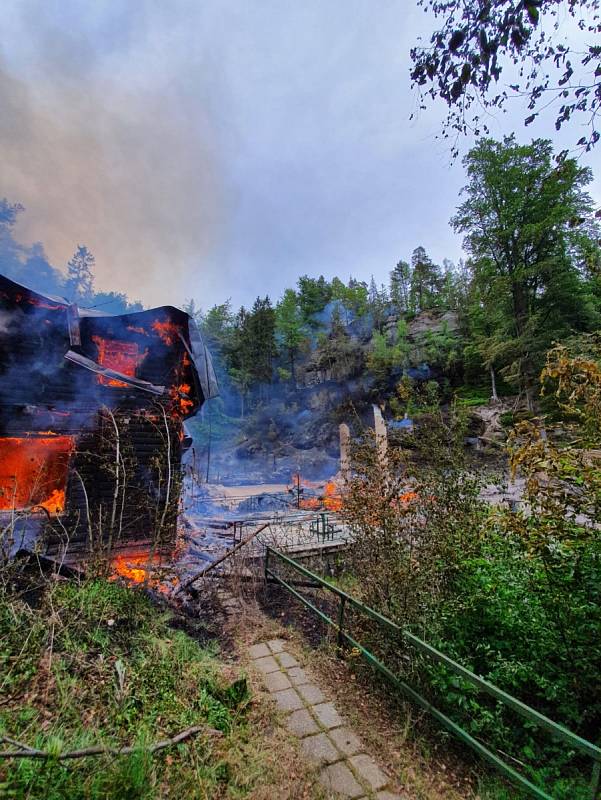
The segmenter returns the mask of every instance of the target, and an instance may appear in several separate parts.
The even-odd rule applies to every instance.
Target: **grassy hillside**
[[[286,784],[295,755],[286,742],[275,741],[284,735],[275,729],[269,711],[254,704],[245,674],[219,660],[216,648],[202,647],[185,633],[169,628],[169,620],[140,592],[100,580],[91,580],[78,584],[60,581],[27,592],[4,589],[0,601],[0,735],[2,751],[20,749],[18,742],[51,754],[45,759],[18,758],[0,760],[0,797],[60,800],[115,798],[217,798],[270,797],[273,786]],[[110,747],[137,746],[140,750],[124,757],[111,755],[61,760],[61,754],[94,745]],[[198,724],[207,728],[181,742],[150,755],[147,747]],[[312,797],[299,777],[297,796]]]

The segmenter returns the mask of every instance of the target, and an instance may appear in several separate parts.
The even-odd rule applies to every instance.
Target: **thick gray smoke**
[[[16,233],[22,241],[42,240],[52,263],[63,268],[78,243],[85,243],[96,256],[97,289],[124,291],[148,304],[179,303],[185,297],[192,267],[201,272],[220,230],[223,200],[217,151],[198,77],[203,75],[202,65],[190,50],[195,37],[189,34],[197,19],[193,4],[164,4],[139,2],[132,4],[67,2],[58,4],[28,0],[10,1],[0,9],[0,196],[25,205]]]

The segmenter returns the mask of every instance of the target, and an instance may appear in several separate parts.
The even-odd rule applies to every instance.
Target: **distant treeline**
[[[63,297],[84,307],[101,308],[112,314],[140,311],[143,307],[140,302],[130,302],[126,294],[114,292],[98,292],[94,290],[94,278],[95,258],[86,246],[78,245],[64,272],[51,265],[40,242],[27,247],[17,242],[12,233],[19,214],[25,211],[20,203],[11,203],[5,198],[0,198],[0,272],[15,281],[42,293]]]
[[[426,310],[436,315],[454,311],[457,324],[428,338],[429,360],[467,385],[486,385],[495,396],[499,379],[531,407],[545,354],[554,342],[601,327],[601,231],[592,201],[585,189],[592,179],[592,172],[564,154],[555,158],[550,141],[537,139],[529,145],[520,145],[510,136],[501,142],[484,138],[463,160],[468,175],[461,202],[450,224],[463,235],[466,260],[455,265],[446,259],[441,266],[434,263],[423,247],[417,247],[409,261],[400,260],[392,270],[386,286],[357,280],[314,278],[305,275],[275,303],[268,296],[258,297],[251,309],[234,310],[228,301],[202,312],[190,301],[187,308],[197,319],[218,362],[219,375],[223,388],[233,387],[239,396],[242,412],[249,401],[255,404],[264,400],[265,388],[280,383],[296,387],[298,364],[310,357],[334,369],[342,360],[357,359],[359,350],[364,353],[364,365],[380,379],[409,366],[411,348],[407,340],[412,319]]]

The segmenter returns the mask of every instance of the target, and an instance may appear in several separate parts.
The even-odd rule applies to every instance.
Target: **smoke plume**
[[[209,257],[220,230],[222,201],[218,156],[199,77],[211,71],[190,49],[194,36],[189,34],[198,18],[191,3],[171,3],[169,14],[156,3],[110,4],[10,2],[0,12],[0,109],[0,195],[26,206],[15,233],[23,242],[42,241],[52,263],[63,268],[78,244],[86,244],[96,257],[96,289],[123,291],[147,304],[180,303],[186,295],[191,273],[202,281],[203,264]]]

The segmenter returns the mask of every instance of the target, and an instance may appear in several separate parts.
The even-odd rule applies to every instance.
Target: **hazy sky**
[[[24,242],[42,241],[53,264],[63,267],[78,243],[87,245],[97,257],[97,289],[124,291],[147,304],[180,303],[192,296],[203,308],[231,297],[234,304],[251,303],[258,293],[276,298],[302,274],[386,280],[391,267],[421,243],[436,260],[460,258],[462,244],[447,225],[465,178],[461,163],[451,164],[448,145],[435,139],[445,109],[439,106],[408,121],[417,101],[409,82],[409,49],[420,33],[428,33],[434,23],[410,0],[168,0],[2,0],[0,7],[0,195],[27,206],[16,234]],[[551,116],[524,130],[522,106],[491,121],[498,137],[515,129],[520,140],[554,135]],[[582,159],[601,175],[601,150]],[[557,147],[573,143],[576,130],[568,127]],[[601,182],[595,181],[593,196],[601,202]]]

